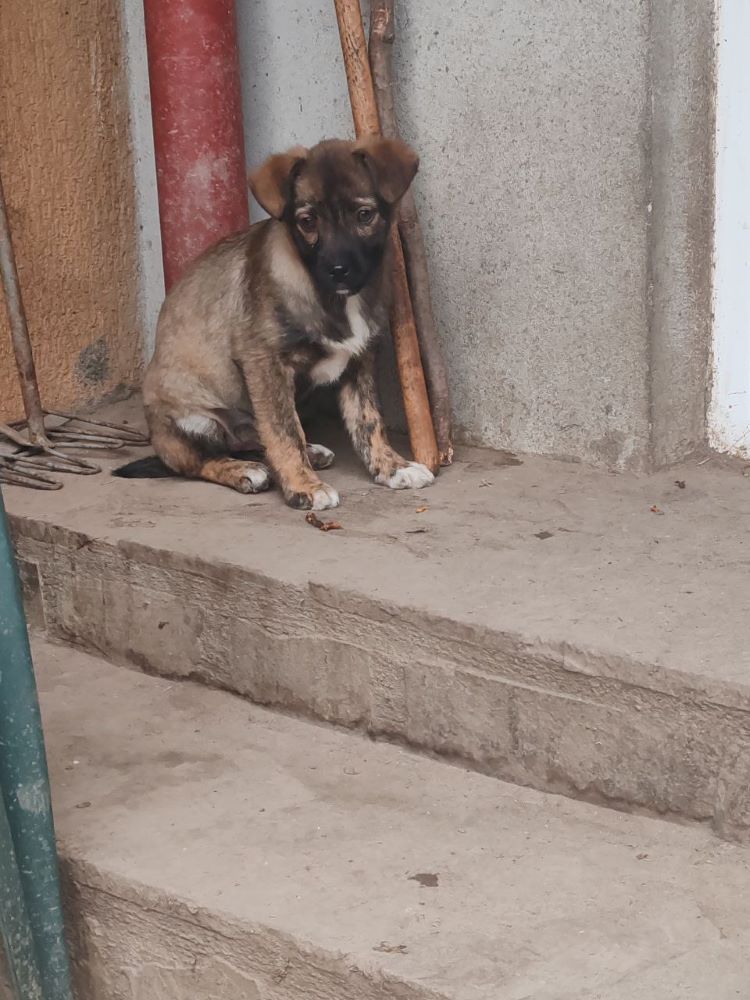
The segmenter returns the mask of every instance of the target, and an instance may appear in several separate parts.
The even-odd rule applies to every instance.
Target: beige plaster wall
[[[133,383],[137,376],[141,355],[137,305],[135,216],[125,69],[123,63],[119,4],[114,0],[10,0],[0,6],[0,162],[44,405],[49,408],[87,403]],[[3,302],[0,312],[0,418],[9,419],[22,415]]]

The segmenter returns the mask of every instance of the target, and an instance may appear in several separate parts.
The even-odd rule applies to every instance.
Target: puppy
[[[221,242],[199,257],[166,297],[158,321],[155,353],[144,378],[143,399],[153,446],[160,462],[147,458],[122,467],[114,474],[134,478],[176,474],[221,484],[247,494],[264,491],[274,479],[291,508],[322,510],[339,505],[339,494],[316,474],[333,462],[331,450],[306,442],[296,407],[296,396],[317,386],[336,384],[340,410],[355,449],[376,482],[394,489],[427,487],[435,478],[426,466],[405,460],[390,446],[376,394],[373,351],[375,339],[387,328],[390,272],[389,237],[399,202],[418,170],[418,156],[403,142],[376,137],[356,142],[328,140],[310,149],[298,148],[273,156],[250,176],[251,191],[271,218]],[[236,456],[249,452],[262,452],[263,461],[250,461]]]

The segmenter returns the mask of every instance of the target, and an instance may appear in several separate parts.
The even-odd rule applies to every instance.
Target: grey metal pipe
[[[12,837],[4,803],[0,797],[0,940],[5,950],[6,966],[14,996],[20,1000],[43,1000],[32,930],[27,911]]]

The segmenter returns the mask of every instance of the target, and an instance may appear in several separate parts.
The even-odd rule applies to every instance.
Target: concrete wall
[[[136,279],[137,268],[132,163],[126,85],[122,65],[119,3],[115,0],[35,0],[31,3],[0,4],[0,161],[43,398],[47,407],[74,405],[98,398],[137,379],[141,358]],[[22,415],[3,304],[0,308],[0,418],[10,419]]]
[[[425,0],[417,4],[400,3],[396,59],[401,130],[423,155],[417,190],[430,255],[436,309],[453,382],[458,425],[464,439],[489,445],[577,458],[618,468],[639,468],[676,459],[704,444],[709,343],[713,148],[713,0],[477,0],[459,5]],[[249,164],[284,146],[352,132],[332,3],[312,5],[295,0],[238,0]]]
[[[400,3],[396,58],[401,130],[423,155],[417,190],[431,261],[436,310],[453,382],[458,427],[463,440],[635,469],[671,462],[705,445],[711,319],[711,247],[713,216],[713,0],[555,0],[479,0],[459,6],[424,0],[418,4]],[[5,3],[0,11],[0,132],[10,138],[0,152],[43,392],[47,404],[68,405],[95,398],[137,377],[140,330],[149,349],[162,288],[141,0],[42,0],[32,6]],[[286,0],[237,0],[249,164],[286,145],[352,132],[333,5]],[[19,403],[5,326],[0,329],[0,414],[18,416]]]

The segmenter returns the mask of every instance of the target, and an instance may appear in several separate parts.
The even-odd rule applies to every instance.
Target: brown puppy
[[[376,482],[395,488],[423,488],[434,481],[427,467],[404,459],[391,448],[378,404],[373,371],[373,341],[387,326],[389,299],[389,235],[399,201],[418,170],[418,156],[401,141],[372,138],[355,143],[335,140],[274,156],[249,177],[252,192],[271,218],[223,241],[202,255],[168,294],[158,320],[155,353],[144,378],[144,404],[153,446],[162,464],[146,458],[118,469],[116,475],[138,478],[171,473],[215,482],[249,494],[267,489],[274,478],[290,507],[320,510],[339,505],[338,492],[320,480],[315,470],[330,466],[334,454],[322,446],[306,444],[295,403],[295,394],[315,386],[336,383],[343,418],[356,450]],[[246,451],[263,451],[264,462],[231,457]]]

